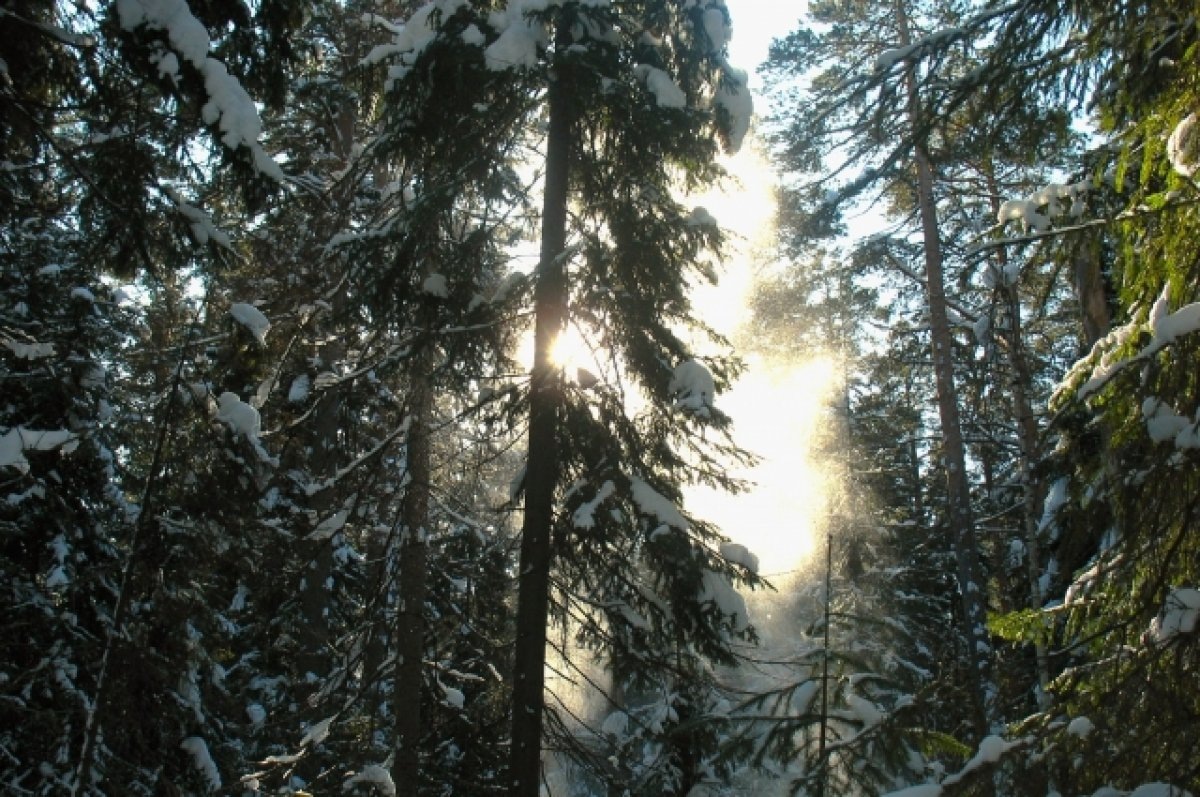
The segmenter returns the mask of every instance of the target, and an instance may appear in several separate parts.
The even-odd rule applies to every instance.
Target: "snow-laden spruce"
[[[200,110],[206,124],[217,125],[222,143],[231,150],[244,146],[250,151],[255,168],[265,176],[282,182],[285,178],[282,168],[266,153],[259,141],[264,130],[256,105],[236,78],[229,74],[225,64],[209,56],[211,41],[206,28],[192,13],[185,0],[116,0],[119,23],[124,30],[133,31],[140,27],[166,32],[169,43],[174,51],[201,72],[208,100]],[[176,68],[176,61],[159,58],[157,65],[159,70],[169,72]]]
[[[78,445],[77,435],[67,430],[41,430],[22,427],[13,427],[0,436],[0,470],[11,468],[21,473],[29,473],[30,465],[24,453],[30,451],[52,451],[57,449],[70,454]]]

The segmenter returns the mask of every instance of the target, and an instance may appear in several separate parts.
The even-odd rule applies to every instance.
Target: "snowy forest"
[[[0,791],[5,795],[345,795],[567,797],[1192,797],[1200,788],[1200,4],[1168,0],[809,0],[808,5],[682,0],[0,0]],[[802,501],[812,537],[804,563],[784,561],[750,542],[798,535],[800,517],[714,519],[700,509],[763,489],[753,474],[771,455],[743,442],[729,396],[763,369],[821,360],[828,385],[793,383],[769,429],[816,401],[806,445],[825,486]],[[711,198],[758,181],[772,203],[750,243]],[[774,40],[763,64],[734,64],[730,46],[749,15],[768,16]],[[736,326],[719,323],[701,291],[731,304],[737,274],[749,284]],[[801,497],[817,476],[794,470],[782,488]],[[769,180],[735,165],[753,152]]]

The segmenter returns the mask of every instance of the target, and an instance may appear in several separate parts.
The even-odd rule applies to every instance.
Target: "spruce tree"
[[[652,654],[645,657],[668,680],[692,654],[728,659],[729,636],[746,634],[727,579],[754,577],[721,557],[715,530],[685,517],[677,508],[680,484],[698,480],[728,483],[712,458],[719,451],[736,452],[725,442],[712,446],[697,434],[705,426],[721,442],[728,422],[711,403],[730,371],[721,359],[701,365],[673,329],[690,318],[684,287],[696,276],[703,249],[719,243],[717,227],[682,208],[671,189],[695,187],[718,176],[712,162],[719,134],[735,145],[745,132],[745,80],[721,58],[730,22],[722,4],[543,4],[514,2],[491,16],[472,4],[431,4],[419,10],[396,42],[400,78],[454,33],[465,67],[479,69],[470,88],[485,94],[488,101],[462,105],[450,118],[460,125],[457,141],[477,143],[466,133],[513,140],[541,113],[546,123],[539,265],[532,276],[535,325],[535,360],[528,390],[529,448],[522,482],[524,513],[516,622],[511,780],[515,794],[537,793],[542,749],[543,676],[553,577],[556,613],[588,618],[581,631],[613,655],[637,655],[623,640],[644,639]],[[582,328],[603,350],[597,381],[571,383],[551,357],[551,346],[568,324]],[[663,788],[683,791],[702,776],[695,753],[683,750]],[[510,156],[485,149],[482,157],[466,158],[478,179]],[[647,403],[636,415],[620,391],[625,383]]]
[[[830,510],[822,522],[829,573],[814,565],[803,574],[787,611],[797,630],[792,644],[758,654],[768,660],[756,667],[772,673],[769,688],[747,682],[739,738],[764,769],[787,776],[796,792],[835,794],[857,789],[876,794],[924,777],[926,772],[955,761],[964,749],[957,739],[971,732],[959,724],[961,713],[940,710],[952,701],[961,703],[963,642],[955,627],[952,543],[946,529],[933,512],[944,484],[929,467],[931,382],[926,344],[903,320],[902,306],[886,306],[872,283],[890,270],[870,245],[859,245],[852,254],[824,250],[806,257],[803,237],[785,222],[779,248],[787,258],[761,278],[752,297],[753,312],[744,339],[749,352],[768,358],[835,357],[845,382],[826,410],[818,455],[832,472]],[[886,339],[875,330],[889,328]]]
[[[25,32],[6,31],[3,58],[23,68],[4,96],[15,116],[33,123],[6,130],[6,163],[20,163],[62,189],[57,205],[34,211],[39,194],[14,181],[8,230],[21,230],[21,218],[43,217],[53,231],[54,272],[70,271],[74,306],[46,300],[54,293],[26,280],[12,282],[7,309],[36,308],[35,328],[65,331],[55,314],[68,305],[81,323],[78,344],[59,345],[80,387],[49,403],[47,383],[10,406],[6,432],[15,438],[35,420],[81,431],[70,438],[92,455],[90,486],[70,489],[89,517],[85,525],[64,534],[58,590],[84,589],[71,599],[87,626],[88,654],[74,662],[68,649],[76,631],[49,628],[44,650],[61,649],[58,670],[69,675],[75,706],[53,714],[58,730],[24,737],[30,744],[5,782],[35,792],[215,790],[242,767],[246,750],[231,729],[256,724],[230,690],[245,664],[240,594],[272,540],[256,522],[256,504],[273,468],[253,394],[271,370],[266,348],[270,320],[251,303],[263,297],[240,275],[238,222],[259,211],[284,174],[263,147],[261,118],[246,89],[274,104],[280,76],[299,57],[284,34],[304,8],[192,8],[179,4],[120,3],[93,10],[62,4],[16,9],[3,20]],[[39,548],[37,528],[22,521],[10,527],[15,545]],[[74,580],[72,545],[88,563],[88,577]],[[43,69],[24,59],[38,50]],[[28,249],[21,235],[8,253]],[[104,545],[87,555],[94,538]],[[217,36],[232,25],[237,35]]]
[[[1178,490],[1188,491],[1190,411],[1195,388],[1181,360],[1194,344],[1193,325],[1185,321],[1195,300],[1194,246],[1188,236],[1194,220],[1185,198],[1191,177],[1188,119],[1196,98],[1186,71],[1197,38],[1187,10],[1173,4],[1151,8],[1064,7],[1051,4],[1027,6],[1024,14],[1003,17],[995,26],[1010,68],[1035,58],[1022,37],[1034,31],[1043,45],[1060,42],[1068,25],[1083,26],[1082,61],[1057,57],[1028,72],[1045,92],[1072,86],[1098,109],[1098,134],[1106,143],[1083,165],[1092,170],[1095,202],[1081,221],[1053,220],[1042,233],[1058,237],[1054,248],[1074,256],[1089,352],[1072,367],[1052,397],[1057,441],[1046,467],[1056,479],[1042,520],[1067,585],[1057,587],[1059,604],[1032,616],[1008,618],[1007,630],[1030,642],[1048,638],[1058,645],[1050,707],[1030,723],[1064,752],[1051,758],[1058,788],[1085,791],[1107,784],[1128,789],[1153,781],[1195,790],[1195,772],[1174,751],[1187,755],[1186,744],[1159,755],[1138,756],[1136,738],[1174,736],[1176,727],[1193,721],[1191,705],[1174,700],[1178,687],[1173,675],[1191,656],[1190,626],[1176,624],[1190,612],[1195,535],[1186,530],[1194,507]],[[1089,769],[1073,766],[1069,754],[1096,763]],[[1137,682],[1138,700],[1127,702],[1121,696]],[[1111,315],[1112,331],[1103,335],[1105,317]]]

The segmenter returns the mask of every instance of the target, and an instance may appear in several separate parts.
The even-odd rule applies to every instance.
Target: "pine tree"
[[[821,3],[812,9],[814,19],[827,25],[821,33],[800,31],[776,47],[773,60],[780,75],[806,68],[814,58],[822,65],[823,73],[814,83],[815,102],[805,108],[797,107],[783,121],[791,129],[777,139],[784,164],[811,172],[834,146],[845,146],[853,172],[832,177],[829,199],[813,195],[821,179],[810,183],[810,195],[794,199],[810,203],[812,223],[828,227],[838,203],[851,201],[869,187],[882,185],[893,196],[895,215],[909,218],[920,247],[919,271],[925,294],[925,321],[928,325],[946,478],[945,513],[954,535],[960,598],[963,602],[963,632],[969,643],[965,652],[975,662],[965,673],[972,682],[973,737],[982,739],[993,718],[990,652],[986,629],[986,582],[975,528],[955,366],[955,345],[948,315],[943,236],[937,203],[937,164],[932,157],[932,121],[942,109],[933,76],[945,63],[947,50],[936,30],[924,36],[913,30],[918,23],[938,25],[940,8],[921,9],[922,19],[917,20],[917,6],[900,2],[886,9]],[[893,47],[881,50],[875,37],[861,35],[866,29],[886,29]],[[898,143],[884,130],[901,130]]]

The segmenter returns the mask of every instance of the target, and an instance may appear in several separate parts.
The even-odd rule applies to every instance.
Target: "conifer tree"
[[[698,213],[689,215],[670,192],[674,186],[692,187],[713,179],[718,133],[739,144],[746,120],[744,77],[728,68],[721,56],[730,23],[723,4],[543,4],[514,2],[492,16],[473,4],[431,3],[417,10],[384,57],[400,56],[392,74],[401,79],[422,67],[424,54],[454,47],[481,100],[461,106],[449,122],[460,125],[456,140],[478,149],[477,136],[516,142],[539,112],[547,122],[539,265],[532,277],[535,322],[535,363],[528,391],[529,451],[523,478],[524,518],[516,622],[511,779],[516,794],[537,793],[542,745],[543,675],[553,573],[557,613],[588,618],[582,632],[605,649],[624,655],[632,635],[650,642],[650,659],[666,678],[674,663],[693,654],[728,659],[728,635],[747,633],[727,579],[754,577],[741,566],[721,558],[715,531],[678,511],[678,485],[691,481],[727,482],[711,457],[730,446],[711,446],[695,433],[707,425],[721,440],[727,421],[711,403],[730,372],[721,359],[699,364],[671,326],[690,318],[684,288],[697,272],[702,251],[720,240],[715,225]],[[568,383],[550,350],[570,319],[604,351],[593,380]],[[464,157],[477,181],[513,156],[484,147],[481,157]],[[679,790],[703,776],[682,753],[665,788]],[[650,402],[632,419],[621,384]]]
[[[1194,219],[1187,203],[1176,205],[1191,189],[1188,119],[1196,99],[1185,66],[1195,52],[1196,31],[1181,6],[1103,8],[1032,4],[996,21],[997,50],[1006,54],[1005,70],[990,64],[1002,88],[1011,87],[1012,69],[1039,59],[1037,70],[1025,69],[1026,85],[1063,99],[1092,101],[1099,112],[1098,135],[1107,143],[1084,162],[1093,173],[1089,212],[1080,219],[1052,218],[1048,207],[1039,233],[1057,238],[1053,247],[1081,258],[1074,264],[1090,351],[1073,366],[1052,397],[1057,445],[1046,466],[1055,478],[1042,523],[1053,543],[1053,562],[1063,569],[1062,606],[1007,621],[1006,628],[1030,643],[1048,639],[1058,646],[1050,706],[1031,723],[1065,752],[1050,759],[1057,788],[1087,791],[1105,783],[1124,789],[1155,781],[1190,790],[1196,788],[1195,771],[1172,753],[1147,757],[1132,752],[1147,734],[1173,737],[1178,724],[1191,722],[1191,708],[1172,699],[1179,688],[1171,675],[1191,655],[1190,635],[1176,622],[1188,616],[1194,574],[1189,563],[1196,536],[1184,530],[1194,507],[1163,493],[1185,489],[1193,383],[1180,361],[1195,343],[1188,307],[1195,301],[1194,246],[1188,237]],[[1068,25],[1081,25],[1084,59],[1066,58],[1060,45]],[[1103,761],[1085,771],[1067,762],[1065,751]],[[1035,56],[1021,37],[1035,33],[1045,53]],[[1119,696],[1135,682],[1141,685],[1134,704]],[[1099,278],[1108,251],[1109,299]],[[1110,312],[1114,331],[1101,334]],[[1094,242],[1112,240],[1111,250]]]
[[[857,789],[874,794],[908,783],[953,760],[964,749],[955,738],[969,735],[956,713],[939,710],[942,705],[963,700],[957,666],[964,652],[954,619],[952,545],[946,530],[926,507],[936,504],[942,483],[922,464],[929,456],[928,406],[932,392],[925,344],[901,320],[900,307],[883,307],[878,292],[866,286],[888,268],[864,245],[852,255],[823,251],[805,258],[804,239],[785,223],[779,249],[791,258],[757,284],[745,345],[761,356],[832,356],[845,378],[841,396],[827,408],[820,456],[837,469],[826,530],[829,580],[807,572],[788,609],[797,628],[794,649],[764,652],[775,670],[769,689],[757,684],[736,716],[748,718],[738,737],[765,769],[784,772],[797,792],[835,794]],[[872,323],[890,328],[886,349],[874,351],[879,342]]]
[[[825,227],[833,223],[838,205],[852,200],[871,187],[880,186],[892,196],[894,215],[908,220],[921,255],[917,269],[924,291],[923,325],[927,325],[935,380],[946,488],[944,511],[954,537],[966,654],[975,662],[964,673],[972,683],[973,737],[980,739],[987,734],[994,690],[991,684],[991,654],[986,628],[986,582],[975,528],[955,366],[955,344],[948,316],[943,233],[938,215],[936,175],[942,164],[934,162],[931,142],[932,122],[942,110],[937,73],[947,68],[943,35],[936,30],[916,31],[916,25],[950,24],[940,7],[920,8],[907,2],[871,8],[830,3],[813,6],[813,17],[827,26],[820,32],[801,30],[777,45],[773,60],[779,75],[796,74],[817,59],[824,73],[814,82],[814,103],[795,107],[782,119],[788,130],[777,138],[784,164],[811,175],[835,146],[846,146],[851,154],[839,172],[810,181],[808,196],[794,195],[794,201],[806,208],[812,223]],[[876,37],[861,35],[867,29],[887,31],[891,47],[881,47]],[[817,193],[822,182],[828,182],[827,195]]]
[[[224,676],[247,663],[228,656],[241,648],[235,596],[266,548],[253,509],[272,467],[252,394],[268,369],[263,355],[269,320],[242,296],[223,293],[237,282],[226,277],[239,257],[231,226],[261,205],[283,174],[263,147],[261,119],[246,87],[273,104],[280,76],[298,57],[283,33],[303,10],[302,5],[198,9],[179,4],[116,3],[96,10],[56,3],[6,10],[3,22],[25,32],[6,31],[3,58],[22,72],[6,73],[8,110],[32,123],[13,130],[5,160],[62,188],[58,205],[33,211],[39,195],[14,181],[7,231],[21,230],[20,216],[42,216],[53,231],[55,271],[70,270],[81,345],[58,345],[80,387],[47,404],[47,383],[10,408],[4,426],[23,452],[20,431],[36,420],[72,432],[68,446],[93,454],[91,488],[71,488],[88,521],[64,534],[58,590],[83,590],[71,599],[87,627],[90,651],[77,661],[65,647],[55,668],[68,676],[74,707],[51,715],[59,730],[33,736],[5,782],[33,793],[215,789],[241,765],[244,748],[228,731],[247,722],[243,703],[231,698]],[[59,312],[46,289],[19,279],[4,308],[37,308],[33,328],[43,329]],[[9,527],[15,544],[39,549],[37,528],[21,522]],[[62,648],[77,632],[49,628],[44,650]],[[24,60],[40,48],[44,70]],[[213,36],[233,24],[237,36]],[[86,558],[88,577],[73,577]]]
[[[1041,746],[1010,748],[1037,750],[1014,769],[1006,787],[1033,795],[1053,788],[1089,793],[1107,782],[1128,790],[1151,780],[1192,787],[1191,775],[1171,754],[1157,758],[1151,769],[1138,771],[1124,755],[1131,740],[1187,722],[1188,708],[1158,710],[1155,721],[1125,705],[1122,716],[1138,716],[1137,730],[1113,721],[1102,703],[1116,703],[1114,689],[1148,673],[1164,694],[1174,693],[1158,664],[1186,649],[1175,623],[1190,615],[1186,561],[1192,535],[1177,533],[1189,512],[1185,502],[1166,502],[1158,492],[1162,462],[1144,444],[1188,445],[1187,420],[1174,354],[1189,347],[1192,275],[1161,265],[1161,260],[1191,262],[1190,247],[1172,234],[1188,227],[1177,182],[1193,173],[1188,141],[1192,92],[1173,70],[1189,57],[1195,32],[1179,7],[1105,7],[1035,2],[971,7],[897,48],[880,54],[874,72],[894,73],[917,61],[923,74],[924,134],[945,156],[964,144],[978,142],[976,153],[1012,158],[1006,170],[1028,162],[1093,179],[1020,195],[998,196],[994,182],[978,216],[1005,238],[985,249],[1007,276],[990,315],[994,332],[977,323],[984,345],[1005,349],[1016,429],[1001,432],[983,399],[996,393],[995,374],[975,371],[966,382],[981,400],[966,418],[976,432],[984,506],[998,499],[1004,475],[1022,469],[1025,540],[1050,545],[1044,569],[1035,558],[1025,578],[1035,610],[1012,614],[995,628],[1048,651],[1037,669],[1052,698],[1022,727],[1039,730]],[[1050,401],[1058,443],[1042,464],[1030,422],[1079,344],[1057,324],[1068,288],[1079,294],[1080,326],[1093,351],[1073,368]],[[1054,124],[1032,123],[1047,105],[1071,114],[1082,100],[1100,110],[1098,133],[1109,141],[1076,168]],[[880,109],[904,99],[868,76],[857,81],[852,63],[835,82],[854,100]],[[847,182],[846,196],[893,172],[898,156],[920,139],[921,127],[912,138],[883,149],[865,172]],[[803,168],[807,144],[836,129],[822,111],[810,116],[816,136],[789,152]],[[1105,766],[1083,772],[1065,760],[1082,749],[1107,757]],[[970,172],[956,172],[957,189],[943,196],[938,208],[951,210],[964,200]],[[1056,564],[1076,571],[1061,607],[1053,594]],[[1155,501],[1155,533],[1143,536],[1144,518],[1131,530],[1129,510],[1146,519],[1146,500]],[[973,69],[961,72],[947,68],[958,47],[973,50]],[[952,139],[975,108],[985,109],[962,143]],[[1038,505],[1047,472],[1057,478],[1040,519]],[[996,449],[990,438],[1011,435],[1017,459]],[[1055,248],[1067,256],[1041,275],[1042,255]],[[1123,729],[1102,737],[1093,731],[1097,716]],[[1124,326],[1105,339],[1101,334],[1113,309]],[[1136,388],[1124,363],[1146,364]],[[996,586],[1011,583],[997,552]],[[1117,240],[1107,272],[1103,239]],[[870,152],[876,140],[863,137],[851,145]],[[1023,691],[1019,674],[1006,696]],[[962,250],[969,268],[979,253]],[[996,177],[995,168],[986,166],[977,175]]]

